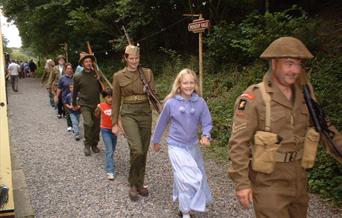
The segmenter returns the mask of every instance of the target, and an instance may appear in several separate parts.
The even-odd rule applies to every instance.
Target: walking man
[[[12,88],[14,92],[18,92],[18,81],[19,77],[20,67],[14,60],[12,60],[8,67],[8,72],[10,77],[11,83]]]
[[[102,87],[100,83],[100,79],[97,75],[93,68],[95,60],[95,56],[87,53],[82,53],[80,55],[79,64],[83,65],[83,70],[78,74],[74,76],[74,90],[72,98],[72,104],[75,108],[77,104],[77,96],[79,96],[79,103],[78,103],[81,107],[81,113],[83,117],[84,129],[84,152],[85,156],[90,156],[90,147],[95,154],[99,152],[97,145],[99,140],[100,124],[100,117],[95,117],[95,110],[97,106],[100,102],[100,94],[102,91]]]

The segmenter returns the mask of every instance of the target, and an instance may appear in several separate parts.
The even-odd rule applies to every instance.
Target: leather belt
[[[130,103],[128,104],[141,103],[146,102],[148,101],[148,97],[145,95],[130,95],[132,96],[127,96],[123,97],[123,103]]]
[[[303,149],[302,149],[298,151],[283,152],[279,152],[279,150],[276,154],[276,162],[282,162],[284,163],[296,161],[301,159],[303,154]]]

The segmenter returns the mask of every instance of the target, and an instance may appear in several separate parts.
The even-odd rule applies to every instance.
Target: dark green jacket
[[[72,104],[76,106],[76,99],[78,94],[79,100],[78,104],[81,106],[85,106],[93,108],[96,108],[97,104],[99,104],[100,100],[100,94],[102,90],[96,74],[94,71],[88,72],[87,72],[83,70],[82,72],[74,76],[74,89],[72,99]]]

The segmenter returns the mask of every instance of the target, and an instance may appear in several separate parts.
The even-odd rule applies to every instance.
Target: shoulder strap
[[[266,106],[265,121],[265,131],[270,132],[271,130],[271,98],[269,94],[266,91],[264,82],[262,82],[256,85],[260,88],[260,90],[261,94]]]

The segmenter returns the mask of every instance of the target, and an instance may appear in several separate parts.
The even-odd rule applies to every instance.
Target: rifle
[[[124,26],[122,26],[122,31],[123,29],[126,38],[129,45],[133,45],[133,44]]]
[[[325,138],[329,145],[329,146],[334,153],[338,157],[342,158],[342,152],[334,141],[333,139],[335,135],[335,133],[329,129],[324,112],[319,104],[314,100],[313,100],[309,86],[305,78],[304,80],[304,84],[302,84],[304,97],[311,119],[317,132],[318,132]],[[305,72],[302,72],[304,77],[305,77]]]
[[[112,89],[113,89],[112,85],[108,80],[106,77],[99,68],[98,68],[96,59],[95,58],[94,65],[94,70],[97,75],[98,79],[99,77],[99,82],[103,90],[106,89],[103,87],[105,87],[100,78],[103,78],[106,82],[108,86]],[[87,41],[86,44],[87,44],[88,52],[89,54],[93,54],[89,41]]]
[[[161,113],[162,109],[162,104],[159,99],[157,94],[156,93],[154,89],[152,89],[148,82],[147,82],[141,66],[139,64],[138,69],[139,75],[142,82],[144,86],[144,91],[147,95],[149,100],[152,104],[153,106],[159,114]]]
[[[141,66],[139,64],[138,68],[139,76],[144,86],[144,91],[147,95],[149,100],[158,113],[160,114],[162,109],[162,104],[159,98],[154,89],[152,89],[150,85],[147,81],[145,77],[144,73]],[[127,32],[124,26],[122,26],[124,33],[129,44],[130,45],[132,45],[132,41],[131,41]]]

